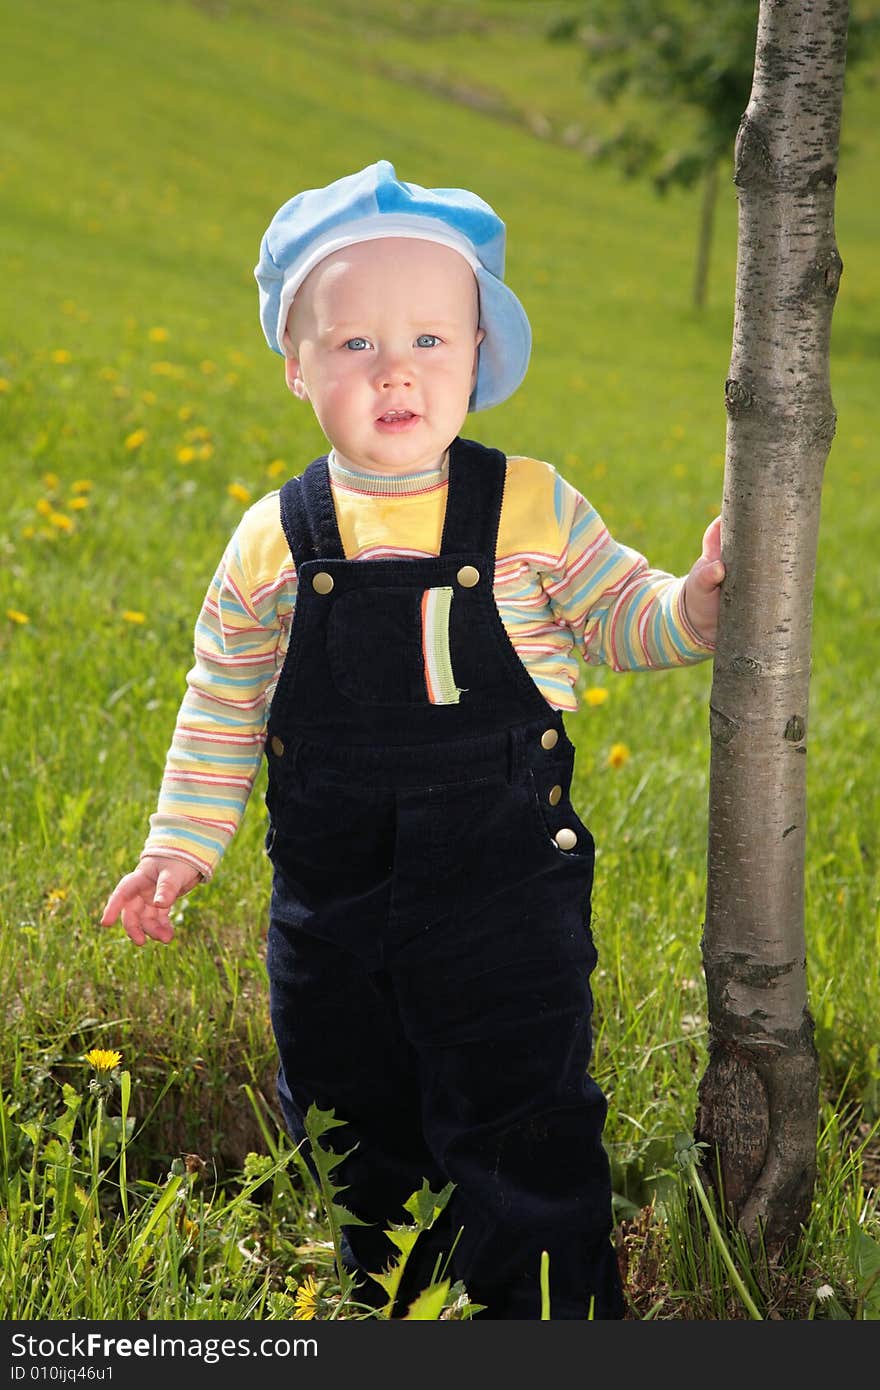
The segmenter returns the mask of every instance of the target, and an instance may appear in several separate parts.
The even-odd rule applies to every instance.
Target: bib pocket
[[[352,590],[337,597],[327,620],[327,658],[334,683],[342,695],[361,703],[391,706],[457,703],[460,695],[452,673],[449,638],[452,587],[422,588],[399,586]]]

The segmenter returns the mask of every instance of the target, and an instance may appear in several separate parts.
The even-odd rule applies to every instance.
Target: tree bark
[[[818,1065],[807,998],[803,900],[806,815],[806,750],[813,593],[823,471],[836,424],[828,374],[831,321],[842,266],[834,234],[834,202],[848,22],[848,0],[761,0],[752,91],[736,140],[734,177],[739,199],[738,248],[732,357],[724,394],[728,417],[722,521],[724,582],[710,702],[711,743],[706,917],[702,947],[708,999],[709,1063],[699,1085],[695,1138],[710,1145],[706,1174],[753,1246],[776,1256],[795,1238],[811,1210],[816,1168]]]

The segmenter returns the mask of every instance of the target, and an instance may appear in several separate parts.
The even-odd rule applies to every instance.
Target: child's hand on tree
[[[151,856],[142,859],[135,870],[121,879],[105,905],[100,925],[109,926],[116,922],[121,915],[124,929],[135,945],[144,945],[147,937],[167,944],[175,934],[168,914],[175,901],[193,888],[201,877],[195,869],[181,860],[163,856]]]
[[[719,588],[725,576],[725,567],[721,559],[721,519],[719,515],[710,523],[703,535],[701,556],[693,565],[685,581],[683,592],[683,601],[689,623],[707,644],[715,643],[720,599]]]

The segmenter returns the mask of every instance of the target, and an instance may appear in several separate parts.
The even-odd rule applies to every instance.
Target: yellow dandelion
[[[145,429],[139,428],[129,434],[124,441],[124,445],[127,450],[133,451],[141,447],[147,437],[147,433]]]
[[[620,743],[614,743],[609,751],[608,760],[609,767],[617,768],[623,766],[630,757],[630,750],[627,745]]]
[[[98,373],[99,379],[110,382],[114,382],[118,380],[119,374],[115,368],[108,366],[103,366]]]
[[[85,1061],[99,1073],[108,1073],[122,1062],[122,1055],[120,1051],[94,1048],[85,1054]]]
[[[78,495],[70,498],[67,505],[73,510],[81,510],[89,507],[89,497],[82,495]]]
[[[200,368],[203,374],[209,375],[215,373],[217,369],[216,363],[209,359],[205,359],[200,364]]]
[[[53,472],[47,472],[42,475],[42,484],[49,490],[57,489],[60,484],[60,480],[57,474]]]
[[[153,342],[166,342],[169,337],[168,331],[163,326],[151,327],[148,333],[149,340]]]
[[[191,418],[193,414],[193,407],[187,404],[180,406],[177,413],[180,420],[184,422]]]
[[[605,687],[589,687],[585,692],[584,698],[588,706],[596,707],[605,703],[609,696],[609,692]]]
[[[75,523],[73,519],[60,511],[53,510],[49,513],[47,518],[51,526],[55,527],[59,531],[66,533],[71,532],[75,527]]]
[[[205,425],[198,425],[187,430],[184,437],[190,442],[209,439],[211,432]]]
[[[318,1301],[320,1293],[320,1284],[309,1274],[297,1290],[294,1300],[294,1320],[308,1320],[316,1318]]]
[[[49,891],[46,896],[46,902],[50,905],[56,904],[67,900],[69,890],[65,888],[56,888]]]
[[[228,485],[227,490],[228,495],[235,500],[244,504],[250,501],[251,495],[250,490],[238,483],[234,482]]]
[[[121,384],[118,384],[113,387],[113,396],[117,399],[126,399],[130,394],[129,388]]]
[[[91,491],[94,485],[92,481],[87,479],[77,479],[71,485],[73,494],[83,494]]]
[[[0,377],[0,394],[7,393],[11,390],[11,383],[7,378]]]
[[[210,443],[204,443],[199,446],[198,453],[198,457],[203,460],[206,460],[212,457],[214,453],[214,446]]]
[[[59,364],[69,363],[71,360],[71,353],[65,349],[55,349],[50,355],[52,362]]]
[[[122,610],[120,615],[123,621],[131,624],[138,625],[143,624],[146,620],[146,614],[138,610]]]
[[[182,369],[179,365],[166,360],[161,360],[151,364],[150,370],[152,374],[165,377],[179,377],[182,373]]]
[[[39,498],[35,505],[36,511],[42,516],[47,517],[51,515],[54,509],[51,502],[46,498]]]
[[[232,386],[237,385],[240,379],[238,372],[227,372],[225,375],[224,380],[227,385]]]
[[[183,445],[178,448],[176,454],[177,461],[182,464],[188,464],[196,457],[196,450],[190,445]]]
[[[145,390],[140,393],[140,398],[143,403],[149,405],[154,405],[158,398],[155,392],[149,390]]]
[[[672,474],[677,479],[684,479],[687,475],[687,467],[681,463],[675,463],[672,468]]]
[[[32,539],[36,533],[36,528],[32,525],[27,525],[21,528],[21,536],[25,539]]]
[[[21,611],[13,608],[7,608],[6,613],[7,619],[11,622],[18,625],[24,625],[30,622],[28,615]]]
[[[268,476],[273,478],[279,476],[286,471],[287,466],[284,460],[280,459],[275,459],[268,464],[266,472]]]

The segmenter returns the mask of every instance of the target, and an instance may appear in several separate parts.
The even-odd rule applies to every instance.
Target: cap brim
[[[526,374],[531,350],[531,329],[525,310],[516,296],[502,281],[481,266],[475,271],[480,295],[480,325],[486,332],[479,348],[477,380],[469,402],[469,411],[491,408],[509,398],[520,385]]]

